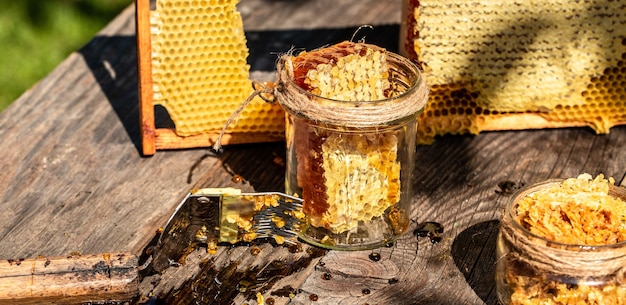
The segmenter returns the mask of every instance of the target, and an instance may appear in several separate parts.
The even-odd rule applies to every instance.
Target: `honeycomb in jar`
[[[397,161],[397,138],[393,132],[363,135],[348,135],[330,134],[322,146],[323,169],[325,173],[325,183],[330,204],[328,210],[319,218],[314,219],[313,225],[320,227],[330,227],[334,233],[340,233],[356,227],[359,221],[368,221],[383,214],[385,210],[400,200],[400,165]]]
[[[304,119],[293,119],[296,155],[298,162],[297,177],[299,185],[302,189],[303,211],[313,226],[327,229],[333,233],[338,234],[355,228],[360,221],[368,221],[383,214],[385,210],[400,200],[400,165],[397,159],[397,150],[398,140],[395,132],[362,133],[330,131],[324,128],[319,128]],[[294,82],[307,91],[326,98],[351,101],[366,101],[383,99],[391,93],[385,50],[365,44],[349,42],[343,42],[335,45],[310,52],[304,52],[292,59],[294,70]]]
[[[386,59],[386,54],[384,50],[374,45],[345,41],[335,45],[310,52],[303,52],[293,59],[294,73],[294,81],[302,88],[316,95],[335,100],[350,101],[372,101],[387,98],[390,92],[389,74]]]
[[[321,151],[321,147],[326,136],[325,132],[320,132],[306,121],[299,118],[290,117],[291,123],[294,131],[292,135],[287,134],[287,143],[294,143],[295,151],[297,162],[297,183],[301,190],[301,195],[304,201],[302,210],[304,214],[317,223],[322,216],[329,208],[329,203],[323,168],[322,166],[323,162]]]
[[[431,86],[428,104],[419,120],[418,143],[431,143],[437,135],[475,133],[487,130],[506,130],[579,126],[589,126],[598,133],[608,133],[612,126],[626,123],[626,21],[623,11],[624,1],[611,1],[607,2],[562,0],[555,2],[507,1],[485,1],[474,3],[461,3],[453,1],[427,1],[405,0],[406,29],[403,34],[405,54],[422,66]]]
[[[296,121],[294,125],[296,140],[296,157],[298,161],[298,183],[302,190],[303,211],[313,226],[327,229],[335,235],[355,228],[360,221],[369,221],[376,217],[380,217],[390,207],[399,202],[401,193],[400,166],[397,153],[398,140],[394,131],[382,133],[356,134],[339,133],[313,127],[306,122]]]
[[[252,84],[249,78],[249,65],[245,62],[248,54],[241,16],[236,9],[237,0],[218,1],[214,0],[157,0],[155,10],[150,13],[152,49],[152,69],[154,96],[154,103],[165,106],[174,123],[176,133],[180,136],[187,136],[210,133],[219,133],[228,119],[253,91]],[[272,138],[280,138],[284,131],[284,113],[278,105],[271,105],[256,97],[243,111],[236,122],[230,125],[227,133],[270,133]]]
[[[517,221],[532,233],[550,240],[568,244],[591,245],[602,245],[619,243],[626,240],[626,202],[617,197],[609,195],[609,186],[614,184],[614,178],[605,179],[603,173],[593,178],[588,174],[582,174],[575,178],[567,179],[560,184],[537,191],[530,194],[518,202],[517,209]]]
[[[598,246],[616,244],[626,241],[626,203],[618,197],[610,195],[609,190],[615,182],[613,178],[606,179],[603,174],[593,177],[589,174],[582,174],[577,177],[567,179],[562,182],[531,193],[518,201],[515,213],[517,222],[533,234],[549,240],[572,245]],[[624,277],[615,276],[615,281],[602,282],[602,277],[597,274],[598,278],[574,284],[558,280],[546,272],[525,268],[523,263],[512,264],[505,275],[507,283],[512,288],[511,305],[534,304],[617,304],[626,304],[626,288],[622,282]],[[597,263],[602,260],[597,256]]]

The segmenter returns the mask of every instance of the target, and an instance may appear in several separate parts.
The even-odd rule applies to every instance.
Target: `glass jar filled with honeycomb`
[[[583,174],[575,178],[550,180],[525,188],[510,198],[503,215],[497,245],[496,283],[498,299],[503,304],[607,304],[617,305],[626,304],[626,189],[615,185],[613,178],[607,179],[601,174],[594,178],[588,174]]]
[[[407,59],[374,46],[361,43],[346,42],[285,58],[279,63],[279,76],[285,86],[276,97],[287,113],[286,135],[287,147],[286,172],[286,192],[304,198],[303,210],[306,222],[301,229],[300,237],[310,243],[324,248],[348,250],[372,249],[392,242],[408,229],[412,207],[412,175],[415,160],[417,117],[425,106],[428,90],[418,68]]]

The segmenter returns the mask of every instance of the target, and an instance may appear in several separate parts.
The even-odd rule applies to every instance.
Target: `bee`
[[[24,261],[23,257],[18,259],[8,259],[8,262],[10,266],[14,265],[14,264],[18,266],[21,265],[22,261]]]
[[[440,236],[444,231],[444,227],[440,223],[434,222],[426,222],[419,224],[417,228],[413,231],[413,235],[417,238],[422,237],[428,237],[433,244],[440,242],[442,238]]]
[[[507,196],[511,195],[517,191],[519,189],[524,186],[524,183],[520,183],[518,186],[515,182],[506,180],[508,181],[502,181],[498,183],[498,186],[499,190],[495,190],[495,193],[500,195]]]
[[[440,223],[428,221],[429,222],[425,222],[418,224],[417,228],[413,231],[413,235],[419,240],[420,237],[428,237],[432,244],[439,243],[442,239],[441,235],[444,231],[444,227]],[[417,254],[418,247],[416,247],[416,252]]]
[[[253,256],[257,256],[261,251],[261,248],[260,247],[256,245],[252,245],[250,248],[250,252]]]

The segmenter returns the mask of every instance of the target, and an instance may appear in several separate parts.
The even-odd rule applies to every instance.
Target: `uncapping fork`
[[[228,188],[207,188],[193,191],[184,198],[168,221],[158,241],[153,254],[152,265],[155,271],[159,271],[173,264],[181,263],[184,259],[185,255],[200,245],[206,245],[208,253],[216,253],[218,243],[234,244],[240,242],[250,242],[256,239],[265,238],[274,238],[277,243],[295,243],[301,222],[304,217],[302,211],[302,199],[292,196],[277,192],[242,193],[240,189]]]

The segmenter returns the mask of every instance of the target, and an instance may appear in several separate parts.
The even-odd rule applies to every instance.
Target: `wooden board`
[[[137,267],[137,257],[128,253],[104,253],[97,255],[87,255],[75,254],[65,257],[40,257],[25,259],[12,259],[0,262],[0,303],[7,304],[39,304],[43,302],[61,304],[82,304],[90,302],[123,302],[134,298],[138,293],[138,287],[139,279]]]

